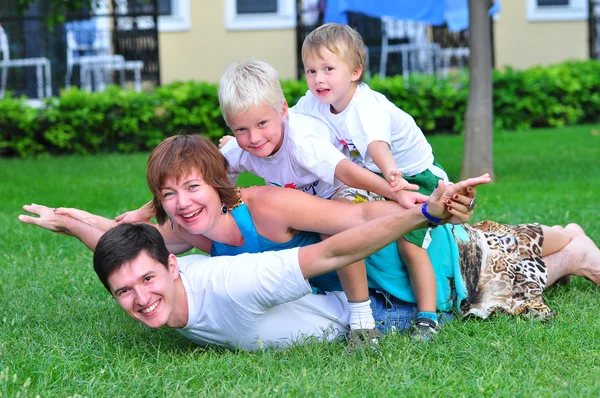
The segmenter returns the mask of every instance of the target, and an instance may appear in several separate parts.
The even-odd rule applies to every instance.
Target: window
[[[294,28],[296,25],[296,0],[225,0],[225,25],[227,30],[253,30],[276,29]]]
[[[568,6],[569,4],[569,0],[537,0],[537,3],[538,7],[541,6],[550,6],[555,5],[564,6]]]
[[[191,26],[190,13],[190,0],[158,0],[158,32],[183,31],[189,30]],[[148,4],[147,0],[116,0],[115,2],[117,13],[125,13],[148,15],[152,10],[152,6]],[[152,18],[149,16],[136,17],[137,26],[141,28],[145,28],[153,26]],[[132,18],[119,18],[119,29],[130,29],[133,21]]]
[[[159,13],[158,22],[158,27],[160,32],[175,31],[185,31],[191,29],[190,8],[190,0],[158,0]]]
[[[584,20],[588,18],[588,0],[527,0],[526,6],[527,8],[527,17],[529,21],[559,21],[580,20]]]
[[[147,14],[152,13],[153,9],[153,5],[149,4],[147,0],[130,0],[128,7],[129,11],[136,14]],[[163,16],[170,16],[172,13],[172,0],[157,0],[158,15]]]

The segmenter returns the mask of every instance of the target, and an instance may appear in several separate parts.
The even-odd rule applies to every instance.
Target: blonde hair
[[[238,115],[254,107],[267,105],[275,109],[281,116],[285,99],[281,85],[279,80],[278,73],[272,66],[265,62],[255,59],[250,59],[243,61],[230,64],[220,79],[218,90],[218,95],[221,111],[226,123],[229,124],[229,119]]]
[[[350,71],[354,71],[357,67],[362,67],[362,72],[356,83],[361,83],[364,77],[366,65],[366,55],[364,43],[360,34],[348,25],[342,25],[334,23],[329,23],[321,26],[312,31],[305,39],[303,43],[301,52],[303,63],[310,56],[320,57],[321,48],[325,48],[338,56],[346,64]]]

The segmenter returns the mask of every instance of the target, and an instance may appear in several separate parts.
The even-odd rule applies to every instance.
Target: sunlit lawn
[[[91,267],[91,254],[79,241],[17,222],[23,204],[35,202],[55,206],[73,206],[111,217],[145,203],[150,198],[144,177],[147,154],[44,158],[34,160],[0,159],[0,298],[0,397],[29,396],[256,396],[386,396],[403,395],[598,396],[600,392],[600,289],[578,277],[567,287],[550,290],[545,299],[560,315],[547,324],[497,315],[486,321],[452,321],[432,344],[418,344],[399,334],[383,340],[381,353],[346,357],[342,343],[314,344],[281,352],[241,353],[197,348],[171,330],[150,330],[126,317],[97,280]],[[536,221],[546,224],[580,223],[595,241],[600,244],[599,202],[600,183],[600,125],[516,133],[495,133],[495,184],[479,189],[477,220],[487,218],[509,223]],[[462,138],[455,136],[429,136],[438,160],[456,180],[461,166]]]

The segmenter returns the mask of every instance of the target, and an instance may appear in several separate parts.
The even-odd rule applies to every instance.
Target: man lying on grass
[[[341,233],[314,245],[275,252],[211,258],[195,255],[178,258],[168,252],[160,235],[155,228],[145,224],[122,224],[104,234],[97,243],[94,258],[94,268],[107,289],[130,316],[150,327],[170,326],[197,344],[209,344],[252,350],[270,346],[284,347],[293,343],[301,343],[305,337],[332,339],[346,332],[349,312],[343,293],[313,294],[307,279],[341,268],[373,253],[414,229],[429,225],[425,214],[448,221],[453,215],[455,220],[467,221],[472,213],[468,206],[475,194],[474,188],[466,196],[454,194],[465,192],[466,185],[460,183],[448,187],[442,196],[442,186],[432,195],[425,209],[416,208],[375,220]],[[600,251],[578,227],[572,224],[566,227],[538,227],[538,233],[543,235],[543,243],[538,240],[543,258],[523,251],[525,257],[515,263],[522,268],[509,271],[527,275],[529,291],[519,290],[519,296],[534,303],[535,310],[545,311],[540,297],[542,290],[565,275],[576,274],[600,283]],[[466,257],[453,277],[458,281],[462,279],[471,297],[482,296],[484,300],[498,291],[487,293],[485,284],[487,268],[496,264],[474,262]],[[35,205],[25,207],[40,218],[20,216],[21,221],[35,224],[44,228],[77,236],[86,226],[66,227],[71,221],[65,216],[58,216],[49,208]],[[385,332],[398,322],[406,323],[414,313],[407,314],[406,307],[396,319],[388,316],[398,311],[377,311],[394,303],[374,293],[371,298],[378,327]],[[524,237],[514,235],[517,227],[503,226],[505,230],[487,234],[502,242],[521,242]],[[524,278],[521,274],[510,287],[515,291]],[[522,252],[513,247],[510,251],[513,262]],[[452,274],[452,269],[439,269],[435,271]],[[502,249],[487,254],[499,255]],[[469,257],[462,249],[460,254]],[[481,309],[474,307],[475,314]],[[455,200],[448,206],[450,198]]]

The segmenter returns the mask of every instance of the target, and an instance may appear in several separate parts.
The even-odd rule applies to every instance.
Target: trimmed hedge
[[[183,132],[203,134],[215,142],[224,134],[229,132],[221,116],[215,84],[195,82],[178,82],[157,88],[153,93],[139,93],[112,87],[101,93],[89,93],[74,89],[62,92],[60,96],[46,100],[44,108],[36,109],[28,107],[23,100],[9,97],[0,101],[0,156],[34,156],[41,153],[60,154],[68,153],[129,152],[152,149],[167,136]],[[509,70],[493,72],[494,92],[494,128],[506,130],[519,130],[545,126],[557,127],[576,124],[598,122],[600,118],[600,62],[591,61],[571,61],[548,67],[537,67],[522,71]],[[439,132],[460,133],[463,129],[468,90],[468,79],[465,73],[445,79],[437,79],[431,76],[413,75],[406,82],[400,75],[380,80],[375,78],[368,83],[373,89],[380,92],[413,117],[426,134]],[[283,81],[282,85],[288,102],[292,105],[306,92],[306,83],[302,81]]]

